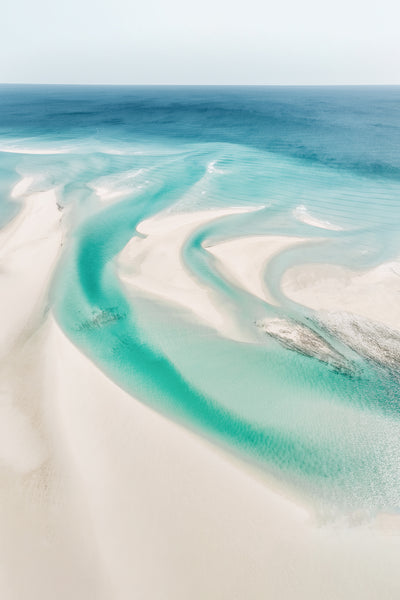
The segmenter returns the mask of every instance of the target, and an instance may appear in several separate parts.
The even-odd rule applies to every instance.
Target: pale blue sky
[[[0,82],[170,84],[319,84],[400,83],[400,2],[396,0],[338,0],[327,2],[319,0],[278,0],[274,2],[257,0],[205,0],[197,2],[178,0],[112,0],[3,0],[0,46]]]

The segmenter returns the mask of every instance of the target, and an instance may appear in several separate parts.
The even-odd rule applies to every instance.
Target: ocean
[[[70,340],[120,386],[147,405],[250,464],[262,476],[270,478],[288,494],[298,494],[324,514],[374,514],[380,511],[397,511],[400,505],[400,320],[397,329],[375,313],[372,319],[353,311],[358,291],[347,283],[354,304],[322,311],[287,294],[283,284],[287,273],[312,268],[325,285],[324,265],[359,279],[388,265],[395,280],[400,250],[400,87],[261,87],[31,86],[1,85],[0,90],[0,226],[5,227],[17,214],[22,204],[11,197],[11,190],[23,178],[28,181],[26,194],[54,188],[67,235],[49,293],[48,306]],[[119,256],[130,241],[146,239],[140,224],[149,220],[168,224],[168,217],[209,212],[220,216],[204,221],[188,233],[178,250],[185,273],[220,306],[227,322],[234,323],[243,336],[231,336],[197,318],[189,302],[175,302],[138,288],[128,290],[120,275]],[[268,239],[290,238],[299,242],[281,248],[264,265],[261,284],[268,293],[262,298],[226,274],[210,249],[251,238],[268,246]],[[371,304],[384,305],[387,288],[371,282]],[[244,261],[250,271],[255,260],[247,249],[232,262]],[[162,243],[154,259],[164,260]],[[138,254],[136,272],[142,268]]]

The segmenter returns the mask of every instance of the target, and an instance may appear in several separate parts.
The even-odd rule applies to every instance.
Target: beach
[[[3,308],[16,316],[3,333],[3,343],[12,349],[2,363],[2,544],[1,597],[116,598],[163,598],[288,598],[375,598],[376,577],[386,598],[395,598],[398,591],[396,581],[399,540],[378,523],[320,523],[310,508],[291,498],[249,466],[146,407],[113,383],[67,339],[47,307],[46,291],[60,249],[62,226],[55,195],[51,191],[25,197],[20,213],[3,233],[2,254],[8,293]],[[119,259],[124,284],[183,306],[195,318],[203,318],[223,335],[235,335],[221,328],[223,309],[214,298],[208,305],[178,259],[180,248],[198,225],[223,215],[219,212],[171,215],[141,224],[138,230],[148,237],[131,239]],[[224,272],[256,294],[264,293],[260,283],[269,255],[300,240],[250,237],[211,248]],[[248,281],[242,264],[249,247],[258,251],[255,269],[250,270]],[[35,294],[31,290],[29,303],[17,304],[24,295],[22,282],[30,284],[29,275],[36,281]],[[171,260],[175,269],[168,286],[162,276],[171,272]],[[167,269],[156,252],[162,251],[170,262]],[[314,277],[310,294],[315,298],[319,285]],[[39,211],[46,206],[46,219]],[[39,216],[42,229],[36,229]],[[34,249],[35,265],[30,262]]]
[[[399,476],[400,253],[398,224],[397,154],[385,145],[377,177],[367,170],[375,157],[373,141],[360,147],[352,133],[351,162],[340,143],[350,124],[340,122],[342,103],[352,91],[290,90],[111,90],[78,89],[28,92],[23,98],[0,99],[0,114],[7,114],[8,129],[0,129],[0,312],[0,597],[5,600],[89,600],[294,600],[396,600],[399,596],[400,505]],[[368,89],[352,119],[371,141],[381,120],[381,95]],[[315,103],[323,107],[321,122],[310,123],[309,110]],[[35,94],[47,101],[45,116]],[[390,89],[382,97],[394,104]]]

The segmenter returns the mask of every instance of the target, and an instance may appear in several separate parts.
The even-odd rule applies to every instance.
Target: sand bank
[[[0,232],[0,283],[2,292],[0,296],[0,312],[2,316],[2,325],[0,333],[0,359],[10,351],[20,335],[25,335],[34,324],[34,320],[43,307],[49,281],[59,255],[62,238],[61,223],[61,216],[56,203],[56,193],[53,189],[26,196],[19,214],[4,228]],[[29,177],[16,185],[13,192],[14,197],[21,196],[31,183]]]
[[[133,237],[118,257],[118,273],[129,294],[133,294],[138,290],[164,301],[180,306],[189,315],[193,315],[203,323],[214,328],[222,334],[234,339],[246,339],[233,319],[223,309],[217,295],[212,290],[204,288],[186,266],[182,257],[182,248],[189,237],[198,227],[221,217],[247,211],[247,209],[233,208],[227,209],[200,211],[190,213],[158,215],[141,222],[137,228],[138,232],[146,237]]]
[[[96,194],[103,203],[107,203],[116,200],[133,193],[134,191],[142,188],[144,184],[135,183],[136,179],[146,171],[142,167],[141,169],[131,170],[115,175],[109,175],[103,176],[91,182],[89,186]],[[145,183],[149,183],[147,180]]]
[[[20,214],[3,233],[3,264],[9,296],[10,319],[14,325],[4,339],[10,349],[0,372],[1,404],[0,485],[0,597],[6,599],[57,600],[131,600],[205,600],[259,599],[308,600],[398,599],[400,591],[397,574],[400,539],[368,526],[334,528],[316,526],[308,511],[278,494],[241,462],[235,461],[201,438],[150,410],[114,384],[66,338],[50,314],[43,320],[47,283],[57,254],[61,232],[54,206],[54,192],[31,196]],[[154,221],[153,225],[163,240],[162,227]],[[37,247],[43,248],[32,263],[32,253]],[[174,235],[186,237],[185,224],[183,234],[177,226]],[[23,286],[32,271],[29,289]],[[26,302],[17,300],[22,293]]]
[[[137,229],[144,237],[133,237],[118,257],[118,273],[129,294],[134,294],[137,290],[182,307],[187,313],[216,330],[224,336],[242,341],[250,341],[226,309],[216,293],[204,287],[189,270],[182,257],[182,249],[187,240],[199,226],[215,219],[246,210],[232,208],[228,209],[201,211],[189,213],[156,216],[140,223]],[[264,282],[264,271],[269,260],[279,252],[292,245],[302,243],[304,239],[282,236],[248,236],[205,247],[205,249],[217,259],[217,267],[223,277],[235,285],[270,303],[275,303]]]
[[[314,216],[308,211],[307,207],[303,205],[298,205],[293,211],[293,215],[297,220],[314,227],[335,231],[342,231],[343,229],[341,226],[337,225],[325,220],[325,221],[319,219]]]
[[[207,250],[217,258],[220,273],[231,282],[252,294],[271,304],[277,304],[269,291],[264,279],[265,270],[271,258],[285,249],[305,241],[303,238],[297,238],[286,236],[274,236],[247,236],[223,242],[207,248]]]
[[[31,185],[34,181],[34,177],[30,176],[25,176],[14,186],[11,192],[11,198],[19,198],[25,194],[28,190]]]
[[[281,281],[281,290],[291,300],[319,311],[348,312],[376,321],[396,330],[400,330],[400,262],[389,262],[367,271],[356,271],[335,265],[313,264],[302,265],[290,268],[284,274]]]
[[[306,511],[269,488],[242,464],[231,459],[205,441],[147,408],[119,388],[70,343],[51,318],[29,343],[25,350],[31,356],[34,348],[36,363],[27,363],[24,374],[35,379],[33,389],[41,415],[36,425],[48,455],[42,465],[22,476],[10,467],[6,472],[7,493],[2,495],[1,527],[2,531],[1,560],[7,578],[0,588],[2,597],[74,600],[99,599],[188,600],[217,600],[275,598],[282,600],[325,600],[362,598],[372,600],[378,596],[395,599],[400,591],[397,574],[400,539],[369,527],[317,527]]]

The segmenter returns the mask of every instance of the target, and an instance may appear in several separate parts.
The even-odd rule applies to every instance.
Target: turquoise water
[[[23,176],[33,176],[30,192],[55,187],[69,232],[51,290],[51,307],[67,336],[121,386],[143,402],[245,459],[292,491],[304,495],[316,505],[344,512],[390,510],[399,508],[400,394],[397,356],[375,361],[367,352],[322,323],[317,313],[285,298],[279,284],[287,267],[318,262],[365,270],[400,256],[400,88],[107,88],[2,86],[0,102],[0,218],[4,225],[18,210],[10,197],[11,188]],[[200,284],[218,296],[226,311],[255,341],[250,344],[227,339],[177,307],[141,294],[127,296],[118,276],[115,258],[133,236],[140,221],[168,209],[177,212],[241,206],[259,210],[223,217],[196,229],[181,249],[186,268]],[[271,305],[235,286],[222,276],[205,246],[240,236],[260,234],[302,236],[307,242],[279,253],[268,265],[264,277],[279,306]],[[266,318],[287,319],[324,339],[340,358],[339,365],[288,345],[275,337],[261,334],[255,324]],[[380,349],[387,331],[373,325],[364,342]],[[320,229],[296,218],[303,209],[315,219],[332,224],[336,229]],[[95,191],[100,186],[112,191],[112,201],[102,202]]]

